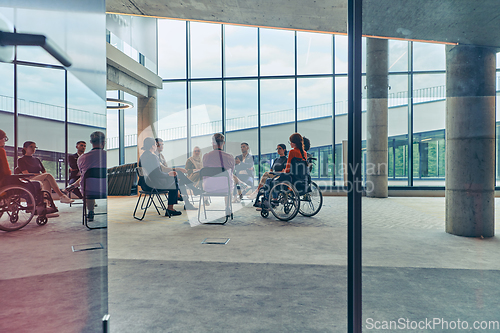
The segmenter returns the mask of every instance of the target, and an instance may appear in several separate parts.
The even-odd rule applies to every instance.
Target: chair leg
[[[83,203],[83,223],[86,227],[86,228],[90,230],[99,229],[107,229],[107,226],[93,227],[89,227],[88,224],[88,220],[86,212],[86,201],[84,198]],[[108,214],[106,213],[99,213],[102,214]]]
[[[158,214],[158,215],[162,215],[161,214],[158,208],[158,207],[154,201],[154,197],[156,196],[160,202],[160,206],[162,205],[161,200],[161,198],[158,193],[154,194],[151,194],[151,202],[154,206]]]
[[[139,203],[143,194],[141,192],[137,202],[134,210],[133,217],[138,220],[143,220],[144,217],[146,213],[147,208],[146,210],[142,209],[142,205],[143,206],[141,203],[141,210],[143,210],[143,213],[141,218],[136,217],[136,214],[137,208],[139,205]],[[145,194],[144,198],[146,197],[146,195]],[[144,199],[143,200],[144,203]]]
[[[165,215],[163,216],[168,216],[170,219],[171,215],[170,212],[169,212],[167,207],[164,202],[167,201],[168,201],[168,197],[166,193],[164,193],[165,199],[167,200],[163,200],[160,193],[156,193],[156,196],[159,202],[160,206],[162,210],[165,210]],[[159,215],[161,215],[161,214],[158,210],[156,203],[152,202],[155,204],[155,208],[156,208]]]
[[[87,226],[87,222],[86,207],[86,201],[84,198],[83,203],[83,207],[82,224],[86,226]]]
[[[203,194],[200,195],[200,200],[198,210],[198,222],[200,222],[201,224],[200,218],[201,206],[202,208],[201,204],[202,205]],[[203,208],[204,206],[204,200],[203,202]]]

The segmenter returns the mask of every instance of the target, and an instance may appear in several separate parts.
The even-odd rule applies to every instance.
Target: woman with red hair
[[[307,159],[307,154],[304,149],[304,145],[303,138],[299,133],[293,133],[289,138],[289,143],[292,149],[289,151],[286,166],[283,175],[285,175],[290,172],[291,167],[293,158],[297,158],[306,161]],[[279,178],[271,178],[267,179],[265,185],[261,189],[257,195],[256,200],[254,204],[255,207],[261,207],[262,203],[258,200],[262,194],[264,198],[263,202],[271,189],[271,182],[276,179],[280,179]],[[257,209],[260,210],[260,208]]]

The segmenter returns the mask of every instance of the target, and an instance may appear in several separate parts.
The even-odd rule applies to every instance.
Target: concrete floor
[[[43,333],[66,332],[101,332],[101,315],[108,312],[107,295],[107,230],[88,231],[81,223],[82,205],[73,205],[61,204],[55,201],[61,213],[59,218],[50,218],[46,226],[38,226],[34,219],[24,228],[13,232],[0,232],[0,332],[36,332]],[[103,248],[89,251],[73,252],[72,246],[85,246],[101,243]],[[105,210],[106,204],[104,200],[100,200],[98,210]]]
[[[46,226],[40,227],[33,222],[19,231],[8,233],[0,232],[0,250],[2,254],[0,276],[0,332],[99,332],[102,313],[111,313],[111,332],[345,332],[347,323],[346,273],[346,202],[346,197],[326,197],[323,208],[317,216],[310,218],[299,216],[290,222],[281,222],[272,217],[265,219],[249,205],[235,204],[235,219],[222,226],[196,225],[196,210],[170,219],[149,210],[143,222],[131,218],[137,197],[109,197],[108,230],[87,231],[80,223],[81,206],[59,205],[62,217],[51,219]],[[405,319],[415,321],[436,318],[452,321],[498,320],[500,264],[499,238],[477,239],[452,236],[444,232],[444,198],[399,198],[377,199],[363,198],[363,322]],[[104,250],[72,252],[71,245],[102,243]],[[205,238],[230,239],[226,245],[200,244]],[[496,198],[498,227],[500,201]],[[109,310],[107,297],[109,279]],[[435,331],[447,331],[438,327]]]
[[[136,198],[112,198],[109,205],[113,208],[109,232],[109,303],[113,332],[345,332],[347,324],[346,251],[346,197],[327,197],[320,213],[313,218],[297,217],[292,222],[281,222],[272,217],[265,219],[249,205],[236,204],[235,219],[224,226],[206,225],[191,227],[196,221],[196,212],[169,219],[150,211],[142,222],[133,220],[129,214]],[[500,277],[499,238],[476,239],[453,236],[444,232],[444,198],[403,198],[373,199],[363,198],[363,306],[364,320],[397,320],[402,317],[417,321],[437,317],[450,321],[458,320],[497,320],[500,292],[497,281]],[[230,239],[226,245],[200,244],[205,238]]]

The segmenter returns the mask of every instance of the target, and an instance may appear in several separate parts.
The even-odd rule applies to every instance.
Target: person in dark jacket
[[[287,152],[285,144],[278,144],[277,149],[276,147],[279,157],[273,161],[270,172],[265,172],[262,177],[257,188],[253,193],[248,196],[251,198],[255,198],[260,188],[265,185],[267,179],[276,177],[280,173],[285,169],[287,161]]]
[[[177,204],[179,187],[177,186],[175,176],[177,176],[176,171],[172,170],[167,173],[162,171],[161,163],[157,154],[156,155],[157,147],[155,139],[150,137],[144,139],[142,150],[145,152],[140,156],[139,165],[142,169],[144,174],[145,186],[149,187],[144,190],[149,190],[153,188],[160,190],[168,190],[168,196],[167,209],[172,216],[180,215],[183,213],[174,209],[173,205]],[[185,209],[196,209],[187,200],[185,203]],[[179,184],[183,187],[184,184]],[[180,192],[185,192],[185,190]]]
[[[64,190],[67,192],[73,192],[77,197],[82,198],[82,195],[78,187],[79,183],[78,180],[80,179],[81,175],[80,171],[77,164],[78,158],[84,154],[86,149],[86,141],[77,141],[76,146],[77,152],[73,154],[68,155],[69,172],[68,182],[69,186]]]

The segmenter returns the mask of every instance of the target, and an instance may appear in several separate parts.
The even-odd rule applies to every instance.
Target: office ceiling
[[[363,0],[363,35],[479,45],[500,48],[500,4],[498,0]],[[347,21],[347,0],[167,0],[106,0],[107,12],[139,15],[240,24],[341,33],[346,33]]]

